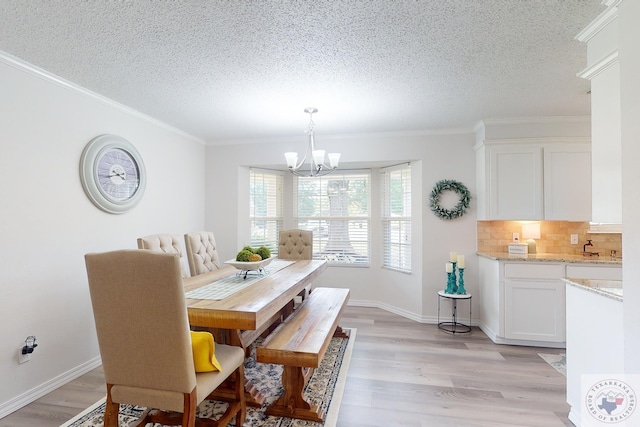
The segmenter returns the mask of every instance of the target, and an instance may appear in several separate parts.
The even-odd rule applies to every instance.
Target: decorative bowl
[[[237,261],[233,259],[224,262],[234,267],[239,270],[244,271],[248,271],[259,270],[263,268],[269,264],[275,257],[273,256],[259,261],[247,262]]]

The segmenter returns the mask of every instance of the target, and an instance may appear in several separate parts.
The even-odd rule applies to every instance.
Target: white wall
[[[347,287],[351,288],[351,303],[379,306],[419,321],[435,322],[437,313],[436,293],[446,286],[445,264],[451,250],[466,255],[467,266],[464,283],[471,294],[477,290],[477,278],[475,200],[472,199],[471,208],[466,216],[450,221],[439,220],[429,209],[428,198],[435,183],[442,179],[454,179],[465,184],[475,198],[474,166],[475,160],[473,133],[453,135],[384,135],[334,138],[322,136],[318,128],[317,144],[328,150],[342,152],[341,162],[353,162],[357,159],[361,164],[415,160],[412,201],[414,210],[414,271],[411,275],[380,269],[380,242],[372,242],[372,266],[368,268],[329,267],[314,285],[322,286]],[[206,227],[214,232],[222,259],[233,258],[238,249],[248,243],[249,224],[245,198],[248,194],[247,166],[283,167],[285,151],[301,151],[306,147],[303,133],[300,138],[281,142],[267,141],[241,145],[211,146],[207,148],[207,188]]]
[[[621,112],[623,205],[623,270],[624,292],[625,358],[625,372],[640,375],[640,309],[640,262],[640,198],[638,192],[638,186],[640,182],[640,79],[640,53],[637,42],[640,38],[640,2],[633,0],[624,0],[619,8],[619,29],[620,33],[619,54],[621,82]]]
[[[204,228],[204,146],[202,142],[63,82],[57,82],[0,51],[0,243],[2,264],[0,279],[0,418],[98,363],[99,355],[87,285],[83,255],[88,252],[136,247],[136,237],[163,232],[181,233]],[[79,161],[82,150],[89,140],[103,133],[118,134],[133,143],[141,154],[148,172],[148,182],[144,198],[133,211],[122,215],[111,215],[98,210],[84,194],[79,178]],[[27,363],[18,365],[18,349],[28,335],[36,335],[38,346]]]

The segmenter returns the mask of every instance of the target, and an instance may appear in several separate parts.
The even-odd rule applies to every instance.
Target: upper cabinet
[[[592,160],[591,143],[564,143],[547,145],[543,147],[544,198],[544,220],[589,221],[591,217],[592,203],[592,177],[591,164]]]
[[[546,220],[589,221],[591,217],[591,154],[589,138],[559,138],[528,138],[504,140],[485,140],[476,145],[476,164],[478,196],[478,220]]]
[[[618,59],[618,11],[616,6],[610,7],[578,35],[577,39],[587,43],[587,68],[578,75],[591,81],[592,135],[592,222],[603,224],[622,224],[622,179],[620,75]]]

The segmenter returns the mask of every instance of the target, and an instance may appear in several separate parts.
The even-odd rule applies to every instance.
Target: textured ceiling
[[[277,0],[108,1],[84,0],[1,0],[0,5],[0,50],[212,143],[238,139],[271,138],[301,134],[308,122],[303,107],[314,106],[320,110],[314,117],[317,135],[472,128],[480,119],[564,115],[586,115],[590,113],[589,83],[575,75],[586,66],[586,46],[573,38],[604,9],[599,0]]]

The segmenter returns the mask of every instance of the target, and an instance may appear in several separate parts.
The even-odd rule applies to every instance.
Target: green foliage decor
[[[441,180],[436,183],[430,195],[430,207],[436,216],[444,220],[449,220],[457,218],[463,215],[469,207],[471,196],[469,191],[465,185],[455,180]],[[451,209],[444,209],[439,205],[441,193],[448,190],[456,192],[459,196],[459,201],[457,205]]]
[[[236,257],[236,261],[243,262],[248,262],[250,261],[249,257],[253,254],[258,254],[263,259],[268,259],[271,255],[270,250],[266,246],[262,246],[258,248],[253,248],[250,246],[244,246],[238,253]]]

